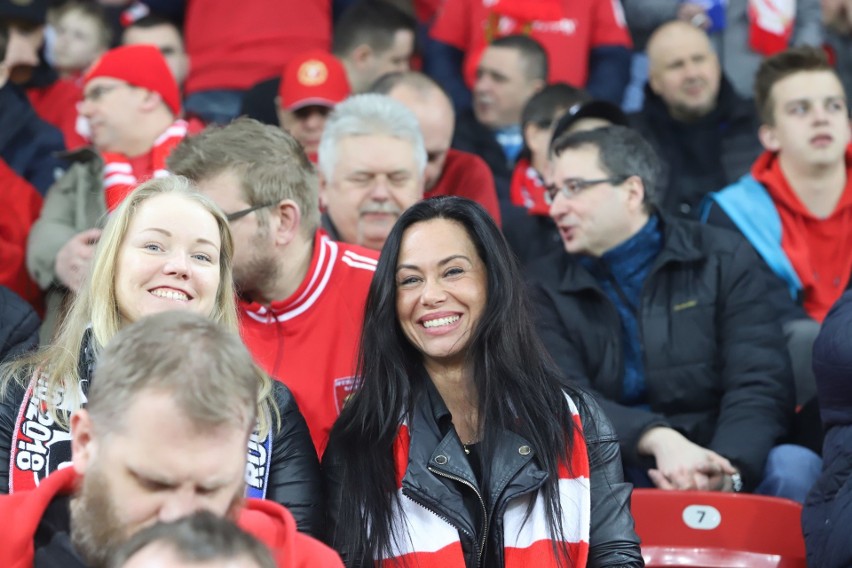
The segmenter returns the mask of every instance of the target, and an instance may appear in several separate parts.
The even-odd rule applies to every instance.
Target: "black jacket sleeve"
[[[272,457],[266,497],[283,505],[292,513],[297,523],[298,530],[319,539],[323,532],[323,514],[324,508],[321,476],[316,452],[305,421],[289,389],[280,382],[275,381],[275,397],[281,417],[281,425],[273,440]]]
[[[593,397],[586,394],[581,400],[579,407],[590,460],[590,490],[591,506],[589,568],[629,567],[636,568],[644,566],[630,508],[631,484],[624,481],[618,439],[611,423]]]
[[[724,392],[714,435],[708,447],[732,461],[741,471],[746,489],[753,489],[762,477],[765,460],[770,450],[787,434],[794,411],[795,394],[789,357],[779,321],[765,296],[769,277],[762,271],[753,268],[761,263],[750,246],[743,238],[732,254],[727,270],[722,272],[717,307],[717,326],[722,366],[719,370]]]

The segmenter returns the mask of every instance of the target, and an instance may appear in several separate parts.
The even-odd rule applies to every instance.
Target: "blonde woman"
[[[53,343],[33,355],[17,359],[4,367],[0,381],[0,491],[13,492],[31,488],[70,459],[70,439],[67,422],[71,412],[85,404],[89,381],[100,350],[120,329],[146,315],[168,310],[187,310],[207,316],[237,333],[238,327],[232,276],[233,245],[227,219],[214,203],[196,191],[186,178],[175,176],[143,182],[111,216],[103,232],[93,262],[89,281],[75,300]],[[322,506],[317,458],[304,421],[288,389],[261,372],[262,380],[258,430],[249,442],[247,468],[247,495],[276,500],[291,509],[303,533],[319,534]]]

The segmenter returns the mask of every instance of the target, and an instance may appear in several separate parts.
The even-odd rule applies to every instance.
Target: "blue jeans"
[[[226,124],[241,114],[243,91],[239,90],[222,90],[210,90],[197,92],[187,97],[184,102],[184,108],[187,114],[197,116],[206,123]]]
[[[806,447],[790,444],[783,444],[773,448],[768,455],[765,467],[763,479],[757,487],[754,492],[759,494],[787,498],[803,503],[812,486],[820,474],[823,460],[815,453]]]

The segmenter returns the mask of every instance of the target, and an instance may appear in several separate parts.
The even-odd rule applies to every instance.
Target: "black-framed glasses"
[[[615,177],[588,180],[577,178],[570,178],[566,180],[560,185],[551,184],[546,187],[548,195],[552,201],[560,194],[569,199],[573,198],[587,189],[596,185],[607,183],[617,185],[622,183],[627,180],[630,176],[619,176]]]
[[[248,208],[225,215],[228,222],[233,222],[240,219],[245,216],[257,210],[277,205],[277,202],[273,202],[253,206]]]

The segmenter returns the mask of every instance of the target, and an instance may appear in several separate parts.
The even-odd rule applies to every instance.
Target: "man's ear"
[[[350,52],[349,58],[357,68],[363,68],[374,55],[373,49],[368,44],[364,43],[357,46]]]
[[[280,202],[274,210],[276,217],[275,237],[277,245],[288,245],[299,233],[301,229],[301,212],[299,206],[293,200],[285,199]]]
[[[637,209],[643,207],[643,203],[645,198],[646,188],[644,187],[644,183],[639,177],[634,175],[629,177],[625,182],[626,188],[628,192],[628,199],[632,210],[633,209]]]
[[[328,201],[329,183],[322,171],[318,167],[318,177],[319,199],[319,204],[321,211],[325,211],[328,206]]]
[[[85,409],[80,409],[73,414],[70,421],[72,449],[72,463],[75,470],[79,475],[84,475],[92,463],[97,452],[98,445],[92,427],[91,417]]]
[[[157,108],[161,103],[165,104],[161,96],[158,92],[149,90],[146,89],[145,94],[142,100],[141,109],[146,112],[150,112]]]
[[[780,145],[775,128],[766,124],[762,124],[758,130],[758,136],[761,143],[766,150],[776,152],[780,149]]]

